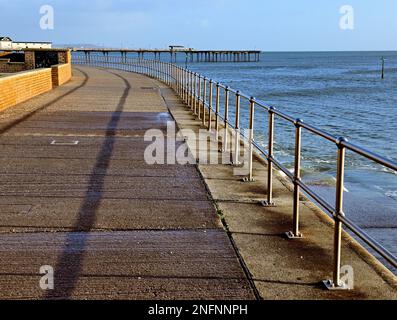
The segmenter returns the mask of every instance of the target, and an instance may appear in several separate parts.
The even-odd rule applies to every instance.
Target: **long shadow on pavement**
[[[65,239],[65,246],[54,270],[54,290],[49,291],[44,299],[67,299],[71,296],[81,273],[86,246],[89,236],[89,232],[94,225],[96,220],[96,213],[101,203],[106,174],[97,175],[95,169],[99,167],[106,170],[109,166],[115,142],[115,134],[128,96],[131,88],[129,83],[125,78],[115,73],[111,73],[123,80],[126,86],[117,106],[111,117],[110,121],[108,122],[104,141],[98,154],[95,165],[92,171],[83,203],[79,210],[77,220],[74,226],[74,230],[81,230],[81,232],[75,233],[68,233]]]

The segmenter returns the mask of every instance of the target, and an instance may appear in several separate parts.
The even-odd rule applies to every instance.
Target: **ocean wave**
[[[344,74],[379,74],[380,72],[380,70],[378,69],[363,69],[359,70],[353,70],[345,71]],[[397,68],[388,68],[387,70],[388,74],[397,72]]]
[[[334,187],[336,184],[335,179],[332,178],[334,177],[328,176],[324,176],[320,178],[322,179],[318,179],[308,180],[307,179],[306,184],[313,186],[321,186]]]
[[[377,172],[395,175],[397,175],[397,171],[374,163],[372,164],[363,164],[362,162],[356,161],[357,162],[352,162],[348,163],[349,167],[350,168],[358,170],[362,170],[372,172]]]
[[[288,89],[281,91],[276,90],[272,91],[269,90],[266,94],[267,100],[276,98],[281,97],[285,99],[288,98],[302,98],[326,96],[330,97],[333,96],[338,96],[342,94],[348,94],[350,95],[354,93],[362,94],[364,93],[368,93],[368,91],[376,91],[376,88],[357,86],[349,86],[329,86],[313,88],[309,88],[297,90],[288,90]]]
[[[391,169],[389,168],[383,167],[379,170],[382,172],[390,174],[397,175],[397,171]]]
[[[394,200],[397,200],[397,190],[393,190],[385,192],[385,195],[390,198]]]

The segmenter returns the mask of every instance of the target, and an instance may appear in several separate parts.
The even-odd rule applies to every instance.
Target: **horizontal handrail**
[[[343,144],[343,146],[352,151],[362,156],[366,157],[366,158],[386,167],[393,170],[397,171],[397,163],[391,160],[372,152],[352,143],[345,141],[341,143]]]
[[[345,151],[349,150],[356,154],[397,172],[397,163],[393,161],[312,125],[295,118],[263,102],[230,87],[214,81],[197,73],[171,63],[159,61],[121,57],[87,57],[73,58],[73,62],[104,67],[112,67],[144,74],[163,81],[176,91],[203,123],[211,131],[214,114],[216,124],[214,129],[218,137],[219,119],[223,122],[225,129],[231,129],[235,138],[233,164],[239,164],[239,149],[241,140],[249,144],[249,174],[247,181],[252,180],[252,153],[254,148],[263,155],[268,164],[268,191],[266,205],[273,205],[273,174],[274,166],[284,173],[294,186],[293,230],[289,234],[292,238],[301,237],[299,230],[299,196],[301,191],[333,217],[335,222],[333,285],[341,288],[340,276],[341,238],[342,224],[351,231],[393,266],[397,268],[397,260],[395,256],[382,246],[346,217],[343,211],[344,178],[345,164]],[[301,166],[301,133],[302,129],[333,143],[338,150],[335,206],[329,203],[302,181],[300,176]],[[294,125],[295,129],[295,156],[294,171],[292,172],[281,163],[274,155],[274,128],[275,116],[279,117]],[[257,106],[268,112],[269,128],[268,136],[269,140],[267,150],[256,142],[253,135],[254,125],[254,111]],[[240,130],[240,116],[241,98],[250,103],[249,135]],[[229,102],[231,95],[235,95],[235,123],[229,120]],[[225,107],[225,115],[219,114],[219,108],[221,91],[223,91]],[[227,135],[225,134],[223,142],[226,146]],[[205,119],[208,114],[208,121]]]

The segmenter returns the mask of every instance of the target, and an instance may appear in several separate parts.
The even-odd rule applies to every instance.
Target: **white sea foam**
[[[388,191],[384,194],[388,197],[394,199],[392,200],[397,200],[397,190],[392,190]]]
[[[344,185],[344,191],[348,193],[350,192]],[[331,178],[336,182],[338,180],[334,177]]]

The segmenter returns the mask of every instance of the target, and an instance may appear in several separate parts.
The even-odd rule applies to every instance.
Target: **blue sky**
[[[354,50],[397,50],[396,38],[397,32],[397,0],[391,0],[219,0],[0,0],[0,35],[7,35],[16,40],[45,40],[60,44],[79,43],[101,45],[116,47],[132,47],[163,48],[171,44],[179,44],[200,49],[261,49],[267,51]],[[40,16],[39,12],[41,5],[52,5],[55,13],[54,30],[41,30],[39,24]],[[351,5],[354,9],[354,30],[343,30],[339,29],[340,9],[344,5]]]

